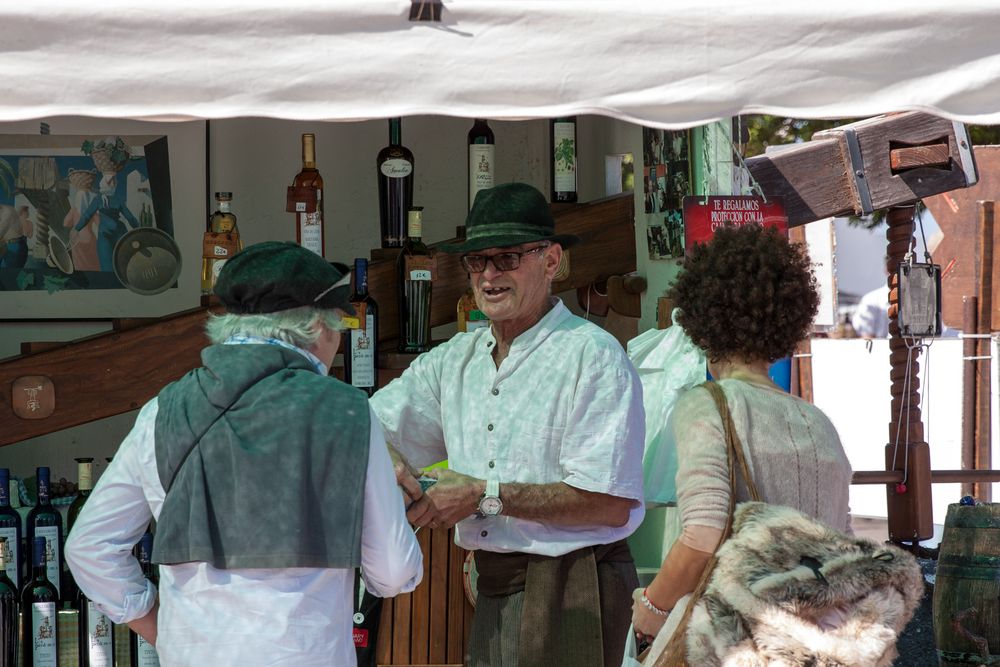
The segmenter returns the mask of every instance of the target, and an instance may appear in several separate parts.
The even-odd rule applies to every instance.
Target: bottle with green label
[[[430,349],[431,337],[430,319],[433,281],[435,267],[434,258],[428,247],[422,242],[422,207],[412,207],[408,213],[408,232],[406,241],[398,259],[397,266],[398,279],[399,341],[398,349],[402,352],[419,353]]]
[[[368,292],[368,261],[364,258],[356,258],[354,268],[354,291],[349,300],[356,311],[352,323],[357,325],[347,331],[344,352],[345,382],[366,392],[369,396],[373,395],[377,387],[378,337],[378,305]]]
[[[550,166],[551,186],[550,201],[570,203],[577,201],[577,162],[576,117],[571,117],[551,119],[550,124]]]

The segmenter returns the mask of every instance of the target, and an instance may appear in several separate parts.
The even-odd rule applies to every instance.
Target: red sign
[[[787,233],[787,218],[781,197],[769,197],[766,201],[760,196],[685,196],[683,206],[685,248],[686,254],[690,254],[694,244],[708,241],[713,237],[716,230],[723,227],[735,227],[751,224],[776,227],[783,233]]]
[[[353,643],[356,648],[364,648],[368,647],[368,638],[369,632],[367,629],[359,628],[353,628]]]

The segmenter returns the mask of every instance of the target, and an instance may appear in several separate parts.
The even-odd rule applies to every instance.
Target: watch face
[[[497,516],[501,511],[503,506],[500,498],[488,496],[481,500],[479,508],[482,514],[488,516]]]

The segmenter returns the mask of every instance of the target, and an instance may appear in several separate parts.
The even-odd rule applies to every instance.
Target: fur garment
[[[889,666],[896,656],[896,640],[917,607],[924,591],[923,578],[915,558],[901,549],[842,534],[791,508],[759,502],[740,503],[734,516],[733,535],[718,549],[718,562],[704,596],[693,611],[687,632],[688,664],[695,666],[757,667],[762,665],[788,667]]]

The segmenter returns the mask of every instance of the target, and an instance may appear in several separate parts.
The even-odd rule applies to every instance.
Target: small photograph
[[[667,173],[667,165],[663,164],[656,164],[644,168],[645,198],[645,213],[649,214],[657,213],[666,209],[668,196],[667,189],[668,184]]]
[[[692,195],[690,151],[690,130],[674,131],[644,128],[643,133],[644,145],[643,166],[644,192],[644,211],[647,215],[647,240],[651,259],[665,259],[682,257],[684,253],[683,201],[685,196]]]

